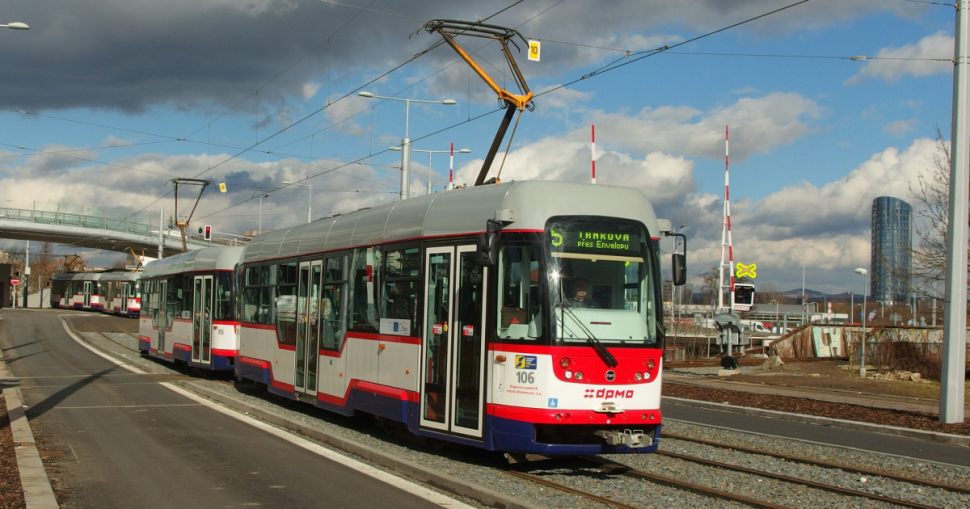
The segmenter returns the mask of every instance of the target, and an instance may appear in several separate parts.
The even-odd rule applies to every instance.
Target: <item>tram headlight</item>
[[[634,376],[635,381],[641,381],[643,378],[643,374],[636,372]]]
[[[583,373],[581,372],[576,372],[574,376],[576,381],[581,381],[583,378]]]
[[[651,370],[655,368],[656,365],[655,360],[651,359],[647,361],[647,368]]]
[[[646,380],[650,380],[651,374],[648,372],[644,372],[643,375],[644,379]]]
[[[565,379],[569,380],[572,379],[573,375],[573,372],[569,370],[566,370],[564,374]]]
[[[571,362],[569,358],[568,357],[564,357],[560,359],[559,364],[562,369],[566,369],[570,366]]]

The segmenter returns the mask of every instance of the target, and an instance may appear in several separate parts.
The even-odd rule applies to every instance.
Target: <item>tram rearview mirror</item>
[[[686,255],[681,253],[672,253],[672,274],[673,284],[676,286],[683,286],[686,282]]]
[[[486,266],[494,266],[497,260],[498,242],[499,232],[495,231],[489,231],[489,232],[478,235],[477,250],[477,256],[476,261],[479,265]]]

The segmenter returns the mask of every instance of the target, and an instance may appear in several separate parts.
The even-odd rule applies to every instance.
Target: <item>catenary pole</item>
[[[952,105],[951,158],[947,244],[943,347],[940,402],[940,421],[946,423],[958,423],[964,421],[964,382],[966,347],[968,212],[968,187],[970,183],[970,160],[968,153],[970,129],[966,102],[968,86],[966,72],[968,52],[967,26],[968,20],[968,2],[964,0],[956,3],[953,98]]]

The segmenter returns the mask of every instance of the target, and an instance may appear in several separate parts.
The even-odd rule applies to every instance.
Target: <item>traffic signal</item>
[[[211,226],[207,225],[206,224],[203,228],[203,234],[204,240],[211,240]]]

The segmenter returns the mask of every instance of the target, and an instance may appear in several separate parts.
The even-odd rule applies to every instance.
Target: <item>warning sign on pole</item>
[[[20,281],[18,277],[11,277],[10,280],[10,284],[14,286],[15,286],[19,285]]]

